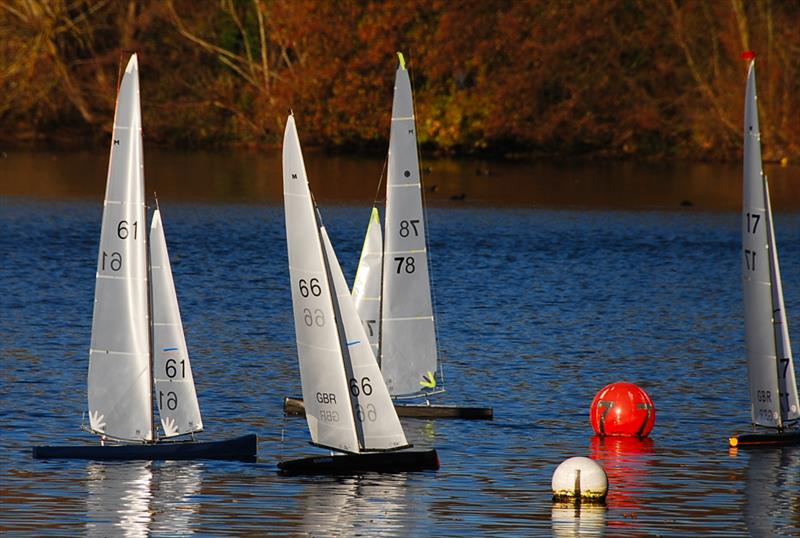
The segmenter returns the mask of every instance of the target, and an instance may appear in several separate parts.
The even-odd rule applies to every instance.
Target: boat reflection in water
[[[729,449],[732,457],[747,458],[744,480],[745,503],[743,511],[746,526],[751,536],[778,536],[791,534],[790,529],[800,527],[800,447],[790,447],[761,448],[750,449],[746,451],[739,451],[735,448]]]
[[[88,462],[87,467],[87,513],[86,536],[122,536],[131,537],[157,535],[183,535],[192,534],[191,521],[198,508],[197,504],[188,501],[200,492],[201,482],[201,463],[168,461],[164,462],[135,461],[131,462],[109,463]]]
[[[426,534],[424,524],[429,520],[426,503],[420,497],[424,492],[415,493],[406,473],[388,474],[369,473],[359,476],[338,478],[322,481],[307,482],[299,492],[297,498],[303,517],[299,534],[314,536],[364,535],[369,536],[389,535],[404,536],[418,536]]]

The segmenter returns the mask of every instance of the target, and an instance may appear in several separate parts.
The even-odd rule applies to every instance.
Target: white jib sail
[[[375,357],[379,357],[380,313],[381,303],[381,266],[383,255],[383,241],[379,213],[377,208],[373,207],[352,289],[352,295],[356,310],[364,326]]]
[[[133,54],[126,68],[119,90],[116,107],[98,258],[88,378],[88,407],[91,431],[118,439],[138,441],[148,441],[153,439],[147,282],[146,230],[139,85],[137,56]]]
[[[791,354],[787,351],[788,333],[782,334],[786,327],[782,296],[778,281],[779,275],[774,238],[770,237],[771,219],[762,165],[756,91],[754,62],[751,62],[748,74],[745,104],[744,129],[744,143],[742,237],[743,296],[745,313],[745,336],[752,419],[754,424],[770,427],[782,427],[787,416],[781,412],[781,398],[788,407],[795,406],[794,416],[797,417],[797,402],[796,385],[792,386],[793,402],[789,402],[788,394],[780,388],[787,386],[790,371],[793,382],[794,376]],[[783,377],[783,383],[779,383],[779,377]]]
[[[782,425],[800,418],[800,404],[795,376],[789,333],[781,280],[769,192],[768,182],[765,175],[764,182],[767,221],[768,243],[770,253],[773,300],[774,321],[776,345],[776,355],[778,359],[778,386]]]
[[[155,397],[165,438],[201,431],[203,427],[178,304],[161,217],[160,210],[156,209],[153,214],[150,235],[151,290],[153,327],[153,368]]]
[[[416,394],[434,388],[437,363],[436,339],[429,280],[420,172],[418,160],[412,92],[408,72],[401,61],[396,76],[392,112],[388,163],[385,226],[385,245],[383,265],[382,320],[380,351],[382,372],[390,393],[395,396]]]
[[[343,273],[325,228],[323,226],[320,231],[333,284],[340,323],[340,340],[343,347],[344,369],[347,376],[349,393],[352,404],[356,427],[362,450],[387,450],[403,448],[409,446],[387,388],[367,338],[367,334],[357,313]]]
[[[283,179],[285,215],[290,281],[301,381],[307,421],[313,443],[330,448],[353,453],[360,452],[343,364],[343,357],[334,313],[333,298],[325,265],[315,209],[308,185],[302,153],[293,116],[288,116],[283,145]]]

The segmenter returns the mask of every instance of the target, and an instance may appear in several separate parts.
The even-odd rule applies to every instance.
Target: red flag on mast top
[[[755,59],[756,55],[754,51],[748,50],[747,51],[743,51],[741,55],[742,59],[747,60],[751,60]]]

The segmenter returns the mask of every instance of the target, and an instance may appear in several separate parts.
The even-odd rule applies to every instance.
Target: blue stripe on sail
[[[165,352],[174,351],[178,351],[178,349],[177,347],[174,347],[170,348],[164,348],[161,350]]]
[[[360,340],[356,340],[358,341],[349,342],[348,341],[347,346],[350,346],[355,345],[360,343]]]

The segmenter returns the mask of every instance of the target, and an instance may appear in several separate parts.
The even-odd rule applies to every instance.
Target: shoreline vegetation
[[[396,50],[404,51],[415,89],[418,137],[425,150],[439,155],[520,158],[733,161],[741,158],[741,129],[746,63],[740,59],[742,50],[756,51],[762,140],[766,162],[795,163],[800,157],[800,6],[794,2],[635,0],[571,2],[465,0],[457,3],[435,0],[317,2],[312,0],[220,0],[212,3],[183,0],[9,0],[0,6],[0,145],[21,148],[106,148],[112,123],[118,73],[132,50],[140,54],[144,132],[148,145],[165,149],[278,148],[287,114],[292,109],[303,127],[304,144],[334,153],[383,154],[387,145]]]

